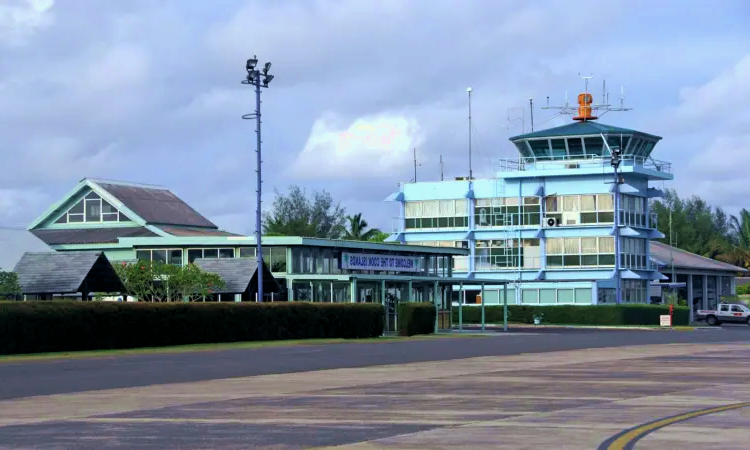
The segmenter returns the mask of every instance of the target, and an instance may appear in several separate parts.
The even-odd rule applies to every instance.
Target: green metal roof
[[[576,122],[556,127],[511,137],[509,140],[514,142],[520,140],[534,138],[549,138],[556,137],[577,136],[607,134],[620,134],[633,135],[637,134],[645,137],[649,137],[660,141],[661,137],[645,133],[635,130],[608,125],[593,121],[587,121],[585,122]]]

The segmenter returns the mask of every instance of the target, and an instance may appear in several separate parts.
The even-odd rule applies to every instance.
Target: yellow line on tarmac
[[[710,414],[749,407],[750,407],[750,402],[739,403],[698,410],[678,415],[656,420],[624,431],[610,438],[599,446],[599,450],[632,450],[637,442],[644,437],[652,432],[675,423]]]

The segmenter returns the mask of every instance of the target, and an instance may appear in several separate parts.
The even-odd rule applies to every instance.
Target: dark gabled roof
[[[658,140],[662,138],[635,130],[608,125],[593,121],[587,121],[585,122],[575,122],[560,126],[519,135],[509,138],[510,141],[514,141],[532,138],[544,138],[573,136],[610,134],[617,134],[632,135],[636,134]]]
[[[166,188],[156,186],[152,187],[113,182],[90,180],[105,190],[148,223],[153,224],[178,225],[198,227],[219,228]]]
[[[224,289],[215,291],[217,293],[238,294],[248,291],[252,293],[256,292],[257,288],[257,263],[256,259],[240,258],[199,258],[194,261],[195,265],[207,272],[214,273],[220,276],[224,281],[226,285]],[[279,287],[270,271],[264,266],[264,293],[279,293]]]
[[[90,228],[68,229],[37,229],[31,230],[31,233],[48,245],[79,244],[118,243],[118,238],[127,237],[150,237],[159,236],[145,227],[116,227],[114,228]]]
[[[664,264],[668,267],[682,268],[687,269],[733,272],[747,272],[746,269],[691,253],[656,241],[651,241],[650,246],[651,258],[656,260]]]
[[[18,275],[23,294],[45,294],[81,292],[84,288],[89,292],[118,292],[124,290],[123,286],[113,267],[102,252],[26,252],[15,266],[14,270]]]
[[[190,227],[162,226],[158,226],[161,230],[174,236],[242,236],[237,234],[225,231],[215,229],[211,229]]]

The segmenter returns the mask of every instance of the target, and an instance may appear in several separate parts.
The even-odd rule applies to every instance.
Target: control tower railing
[[[585,168],[607,168],[611,167],[611,158],[607,156],[586,155],[573,157],[565,156],[546,159],[531,157],[503,158],[499,160],[497,170],[499,172],[512,172],[536,170],[559,170]],[[664,173],[671,173],[671,163],[663,161],[656,160],[650,157],[646,157],[629,155],[621,156],[620,168],[629,167],[648,169]]]

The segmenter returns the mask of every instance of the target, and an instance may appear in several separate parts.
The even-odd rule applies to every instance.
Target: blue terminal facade
[[[620,260],[619,268],[622,303],[649,303],[649,282],[664,278],[651,260],[649,240],[665,237],[656,228],[656,217],[649,210],[649,199],[662,196],[662,192],[652,186],[653,182],[673,179],[670,164],[651,158],[660,137],[634,130],[605,125],[595,121],[576,118],[578,122],[509,138],[520,154],[517,158],[500,160],[495,177],[488,179],[457,178],[449,181],[405,183],[386,200],[400,203],[400,213],[389,240],[408,244],[468,248],[471,255],[454,258],[453,276],[469,279],[479,278],[509,281],[509,304],[612,304],[616,302],[616,257]],[[621,155],[619,169],[619,211],[615,211],[615,179],[611,156],[619,151]],[[499,303],[502,290],[486,286],[484,304]],[[475,303],[476,290],[462,293],[466,303]],[[615,214],[619,214],[618,234],[615,229]]]

